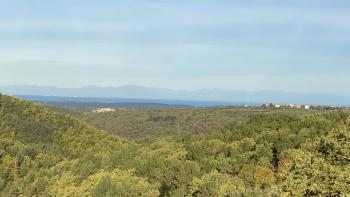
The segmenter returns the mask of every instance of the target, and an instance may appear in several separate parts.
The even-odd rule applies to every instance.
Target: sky
[[[157,0],[61,0],[57,1],[37,0],[0,0],[0,85],[31,85],[64,87],[137,85],[175,89],[196,89],[269,90],[280,90],[292,92],[333,93],[350,94],[350,0]]]

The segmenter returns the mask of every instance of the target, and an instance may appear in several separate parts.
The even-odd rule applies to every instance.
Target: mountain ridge
[[[325,105],[348,106],[350,105],[350,95],[344,94],[303,93],[293,93],[289,92],[264,90],[258,91],[233,90],[211,89],[187,90],[178,90],[128,85],[129,86],[109,87],[105,87],[89,86],[77,88],[67,88],[44,86],[0,86],[0,92],[13,95],[31,95],[50,96],[73,97],[115,98],[144,99],[167,100],[180,100],[203,101],[231,102],[252,103],[267,103],[271,102],[276,103],[299,103],[317,105]]]

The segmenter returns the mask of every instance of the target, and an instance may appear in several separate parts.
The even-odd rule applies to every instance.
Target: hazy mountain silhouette
[[[37,95],[48,96],[71,97],[109,98],[124,98],[131,99],[154,100],[176,100],[199,101],[212,101],[221,102],[225,105],[232,103],[266,103],[270,102],[277,103],[299,103],[321,105],[350,105],[350,95],[332,94],[308,94],[292,93],[280,91],[241,91],[212,89],[205,89],[189,91],[185,90],[177,90],[157,88],[150,87],[134,86],[106,87],[97,87],[93,86],[77,88],[65,88],[38,86],[0,86],[0,92],[15,95]]]

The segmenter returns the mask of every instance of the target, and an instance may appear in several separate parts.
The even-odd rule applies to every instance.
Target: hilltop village
[[[268,108],[282,108],[299,109],[304,109],[308,110],[312,108],[314,108],[317,106],[313,106],[301,104],[276,104],[271,103],[267,104],[264,104],[263,107]]]

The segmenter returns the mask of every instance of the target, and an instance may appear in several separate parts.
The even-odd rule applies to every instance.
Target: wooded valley
[[[196,109],[118,109],[114,112],[96,114],[83,112],[70,115],[58,112],[41,105],[0,94],[0,196],[131,196],[204,196],[344,196],[350,195],[350,113],[343,110],[252,110],[235,107]]]

